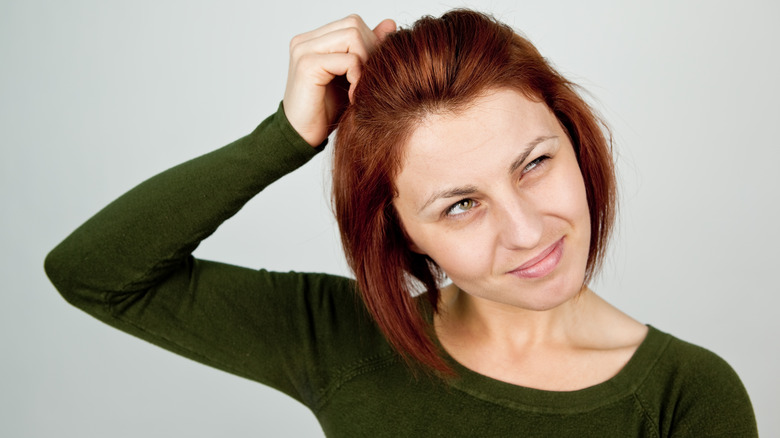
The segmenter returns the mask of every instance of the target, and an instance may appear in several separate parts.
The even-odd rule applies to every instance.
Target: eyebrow
[[[477,187],[473,185],[466,185],[468,186],[457,187],[443,190],[433,193],[427,200],[418,210],[418,214],[424,210],[434,202],[440,199],[459,197],[473,194],[478,191]],[[523,151],[512,163],[509,167],[508,173],[512,174],[519,168],[532,152],[536,146],[545,141],[558,137],[557,136],[539,136],[527,144]]]

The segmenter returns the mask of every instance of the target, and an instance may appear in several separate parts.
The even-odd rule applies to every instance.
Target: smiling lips
[[[562,258],[563,250],[563,238],[562,238],[546,249],[540,254],[517,268],[507,273],[523,278],[535,278],[544,277],[554,270]]]

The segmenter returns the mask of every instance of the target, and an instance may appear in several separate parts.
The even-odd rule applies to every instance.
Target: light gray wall
[[[88,216],[143,178],[244,135],[276,108],[284,89],[288,40],[295,34],[356,11],[370,24],[389,16],[406,25],[423,14],[436,14],[460,5],[488,11],[525,33],[564,73],[587,88],[614,129],[622,187],[622,208],[619,232],[610,261],[595,290],[636,318],[721,354],[739,372],[752,397],[763,437],[780,436],[780,323],[778,178],[780,101],[778,50],[780,9],[775,2],[677,1],[644,2],[604,1],[519,2],[515,0],[455,3],[397,0],[389,2],[337,1],[276,2],[270,7],[259,1],[55,1],[5,0],[0,3],[0,178],[2,185],[0,344],[0,435],[10,437],[322,436],[317,423],[305,408],[277,392],[164,352],[101,324],[66,304],[48,283],[41,266],[44,255]],[[197,250],[198,256],[246,266],[346,273],[328,206],[324,155],[271,188]]]

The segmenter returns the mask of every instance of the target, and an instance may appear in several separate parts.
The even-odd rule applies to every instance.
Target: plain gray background
[[[739,372],[752,398],[763,437],[780,436],[780,323],[778,178],[780,101],[778,48],[780,8],[771,1],[545,2],[538,1],[432,2],[401,0],[379,3],[340,1],[275,2],[268,6],[259,1],[4,1],[0,2],[0,129],[2,190],[0,344],[0,435],[7,437],[191,437],[322,436],[315,419],[303,406],[268,388],[183,359],[105,326],[66,304],[46,280],[41,266],[46,253],[91,214],[138,182],[173,165],[227,143],[248,132],[275,109],[282,96],[287,68],[287,43],[292,36],[356,11],[371,25],[388,16],[405,25],[424,14],[437,15],[452,7],[467,6],[490,12],[528,36],[563,73],[589,90],[595,103],[613,128],[622,190],[619,229],[607,266],[594,289],[635,318],[717,352]],[[327,153],[273,186],[197,250],[197,256],[258,268],[346,273],[328,204]]]

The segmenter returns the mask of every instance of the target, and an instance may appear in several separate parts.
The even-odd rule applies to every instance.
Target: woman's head
[[[440,18],[422,18],[410,29],[403,29],[388,36],[367,61],[350,105],[340,120],[337,132],[334,162],[334,203],[347,259],[356,276],[364,301],[388,339],[405,357],[414,359],[436,370],[447,371],[431,339],[430,325],[424,315],[426,305],[436,311],[438,302],[438,282],[442,275],[433,250],[418,247],[405,229],[403,221],[398,206],[398,178],[404,168],[409,143],[426,123],[456,117],[497,96],[504,96],[503,105],[514,98],[537,103],[536,110],[558,121],[561,140],[569,144],[581,172],[588,212],[586,252],[581,282],[590,279],[603,258],[614,215],[615,183],[609,146],[598,119],[574,90],[574,86],[555,71],[528,41],[514,33],[510,28],[475,11],[451,11]],[[410,278],[417,280],[427,292],[425,301],[413,297]]]

